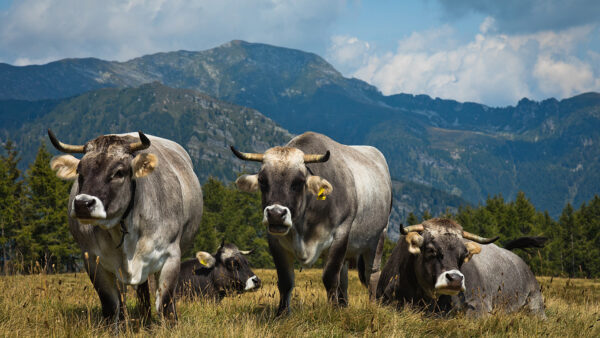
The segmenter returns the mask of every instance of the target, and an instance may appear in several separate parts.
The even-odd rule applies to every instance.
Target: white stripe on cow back
[[[459,276],[462,278],[461,283],[461,291],[465,292],[465,280],[464,276],[459,270],[453,269],[454,270],[450,270],[442,272],[438,277],[436,281],[435,288],[438,293],[444,294],[445,289],[449,286],[448,282],[448,278],[447,278],[449,274],[455,274]],[[449,294],[456,294],[456,292],[449,292]]]

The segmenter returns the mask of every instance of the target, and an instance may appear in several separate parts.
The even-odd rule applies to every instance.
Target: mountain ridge
[[[298,50],[236,40],[208,50],[198,52],[182,51],[147,55],[124,62],[113,62],[91,59],[80,61],[65,60],[45,68],[20,68],[27,76],[14,77],[0,84],[0,98],[15,96],[41,98],[54,90],[55,94],[85,91],[93,87],[130,87],[157,80],[172,88],[187,88],[203,92],[217,99],[256,109],[293,134],[310,130],[326,134],[339,142],[347,144],[368,144],[378,147],[387,158],[392,176],[400,180],[416,182],[456,195],[474,204],[484,201],[488,196],[500,194],[511,200],[522,189],[536,206],[556,217],[567,202],[577,205],[588,200],[600,190],[599,136],[600,120],[600,93],[586,93],[562,100],[548,99],[537,102],[524,98],[513,106],[491,107],[476,103],[432,98],[427,95],[398,94],[386,96],[362,80],[345,78],[319,55]],[[0,66],[0,77],[8,78],[5,73]]]

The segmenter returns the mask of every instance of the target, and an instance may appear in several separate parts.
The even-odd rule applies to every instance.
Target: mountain
[[[156,82],[135,88],[119,89],[115,88],[99,89],[68,99],[32,102],[11,100],[0,102],[0,135],[2,139],[11,138],[15,141],[22,155],[23,165],[32,162],[41,141],[49,144],[46,130],[50,127],[64,143],[81,144],[102,134],[127,132],[141,130],[148,134],[160,136],[178,142],[189,152],[197,174],[202,181],[211,176],[230,181],[235,178],[236,173],[258,168],[255,164],[243,162],[232,156],[229,145],[233,144],[247,151],[261,152],[275,145],[279,145],[289,141],[292,135],[256,110],[223,102],[192,90],[170,88]],[[7,114],[23,109],[23,120],[14,118],[11,124],[5,124]]]
[[[243,150],[261,152],[270,147],[287,143],[292,135],[255,110],[223,102],[192,90],[171,88],[155,82],[135,88],[116,89],[112,88],[95,90],[72,98],[35,101],[9,100],[0,101],[0,141],[11,139],[15,141],[22,157],[21,168],[26,168],[33,160],[40,143],[44,142],[52,152],[57,153],[49,143],[46,130],[49,126],[65,143],[81,144],[101,134],[141,130],[147,133],[175,140],[186,148],[190,155],[196,172],[203,183],[209,176],[232,182],[238,172],[255,172],[258,168],[257,164],[238,160],[229,150],[229,145],[234,144]],[[420,215],[426,210],[435,213],[443,212],[447,206],[453,211],[467,202],[457,197],[420,184],[394,181],[394,197],[392,223],[388,230],[394,240],[398,235],[398,224],[411,212]]]
[[[469,102],[464,103],[421,95],[403,94],[384,96],[374,87],[360,80],[345,78],[324,60],[315,54],[262,44],[233,41],[215,48],[198,52],[181,51],[148,55],[125,62],[111,62],[94,59],[67,59],[40,66],[15,67],[0,64],[0,99],[54,100],[102,87],[128,87],[158,81],[170,87],[194,89],[225,101],[256,109],[295,135],[309,129],[324,133],[345,144],[371,144],[382,150],[388,161],[392,177],[403,182],[413,182],[446,192],[474,204],[484,201],[489,195],[500,194],[512,200],[520,189],[524,191],[538,209],[547,210],[556,217],[567,202],[579,205],[600,191],[599,135],[600,119],[600,93],[589,93],[562,100],[549,99],[539,102],[523,99],[515,106],[497,108]]]

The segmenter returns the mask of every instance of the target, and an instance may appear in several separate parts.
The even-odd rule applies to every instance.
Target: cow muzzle
[[[464,275],[458,270],[454,269],[441,273],[438,277],[435,286],[435,290],[437,294],[451,295],[455,295],[462,291],[464,292],[465,290]]]
[[[247,279],[244,291],[254,291],[260,288],[261,284],[261,282],[259,278],[255,275]]]
[[[264,209],[263,224],[268,227],[268,232],[273,235],[280,236],[286,235],[288,233],[292,226],[291,211],[286,207],[282,206],[278,204],[274,204],[269,206]]]
[[[102,220],[106,219],[106,212],[103,203],[97,197],[85,194],[80,194],[75,196],[71,210],[71,216],[75,217],[84,223],[91,223],[95,220]]]

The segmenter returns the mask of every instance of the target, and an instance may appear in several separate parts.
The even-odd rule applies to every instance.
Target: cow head
[[[56,173],[58,177],[67,180],[77,180],[77,191],[70,207],[70,216],[77,218],[81,223],[97,224],[107,229],[117,225],[128,208],[133,197],[134,180],[145,176],[151,173],[157,165],[157,157],[150,153],[135,153],[150,147],[150,140],[140,131],[138,140],[130,136],[105,135],[88,142],[84,145],[70,145],[60,142],[50,130],[47,131],[53,145],[60,151],[68,153],[80,153],[84,154],[80,160],[70,155],[55,156],[51,161],[51,167]]]
[[[262,197],[263,215],[263,224],[267,226],[270,234],[277,236],[282,236],[288,233],[296,221],[304,216],[308,198],[325,199],[327,195],[331,193],[333,189],[330,183],[323,178],[310,174],[305,164],[324,162],[329,159],[329,151],[323,155],[304,154],[301,150],[293,147],[276,147],[268,149],[264,154],[241,153],[231,146],[233,153],[240,159],[250,161],[257,161],[262,163],[259,173],[254,175],[242,175],[236,181],[237,186],[241,191],[251,192],[260,189]]]
[[[253,251],[241,251],[233,244],[222,244],[214,255],[201,251],[196,254],[196,257],[204,269],[212,269],[213,280],[215,289],[225,291],[235,291],[239,292],[252,291],[261,287],[261,281],[252,271],[248,262],[244,256],[249,254]]]
[[[420,286],[430,297],[435,298],[440,295],[455,295],[465,290],[465,278],[460,269],[463,263],[468,262],[473,256],[481,251],[479,244],[488,244],[498,239],[498,237],[488,239],[463,231],[461,226],[453,220],[436,218],[422,222],[422,224],[414,225],[405,228],[401,226],[401,233],[405,236],[400,239],[406,241],[406,247],[413,260],[416,279]]]

